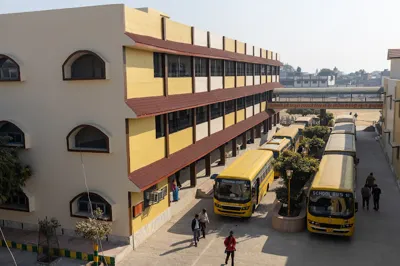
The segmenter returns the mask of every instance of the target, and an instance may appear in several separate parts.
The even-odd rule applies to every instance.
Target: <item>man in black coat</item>
[[[200,225],[199,216],[197,213],[192,221],[191,226],[193,234],[193,238],[195,247],[197,247],[197,242],[199,241],[200,233]]]

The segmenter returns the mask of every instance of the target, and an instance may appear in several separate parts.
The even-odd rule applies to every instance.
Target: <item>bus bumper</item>
[[[334,235],[343,236],[347,236],[349,237],[353,235],[354,231],[354,224],[352,227],[346,228],[327,228],[316,225],[313,225],[309,223],[308,222],[307,227],[308,231],[314,233],[323,234]]]
[[[227,205],[220,203],[214,203],[214,213],[218,215],[232,217],[251,217],[252,215],[252,206],[239,206],[235,207]]]

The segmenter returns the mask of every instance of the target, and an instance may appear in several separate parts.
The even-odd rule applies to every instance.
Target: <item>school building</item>
[[[112,223],[112,233],[107,240],[128,243],[136,247],[171,218],[170,186],[173,178],[184,168],[190,168],[190,185],[196,188],[196,163],[204,159],[206,174],[210,174],[211,152],[219,149],[219,164],[225,164],[226,149],[231,149],[234,157],[238,146],[245,147],[248,141],[268,132],[279,119],[279,111],[267,109],[272,97],[272,90],[280,86],[279,80],[280,56],[275,52],[173,21],[168,15],[149,8],[132,8],[118,4],[111,5],[0,15],[0,34],[3,38],[0,43],[0,135],[12,137],[8,145],[19,147],[21,160],[32,167],[33,174],[19,194],[0,205],[0,223],[4,226],[36,231],[38,219],[55,216],[63,226],[59,234],[74,235],[75,223],[90,216],[90,207],[103,209],[105,219]],[[90,193],[91,206],[85,187],[85,176]]]

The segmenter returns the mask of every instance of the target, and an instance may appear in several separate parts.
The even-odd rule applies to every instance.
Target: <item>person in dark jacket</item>
[[[367,210],[369,210],[369,205],[371,193],[371,191],[367,184],[365,184],[365,185],[361,190],[362,197],[363,203],[363,210],[365,207],[366,204]]]
[[[375,184],[372,191],[374,206],[374,210],[378,211],[379,209],[379,202],[380,198],[381,190],[378,186],[379,185]]]
[[[226,249],[225,250],[226,255],[225,264],[228,264],[229,257],[231,256],[231,261],[232,261],[231,265],[234,266],[234,254],[236,250],[236,240],[234,236],[233,235],[233,231],[230,231],[230,232],[229,236],[225,239],[224,244]]]
[[[193,234],[193,238],[195,247],[197,247],[197,242],[199,241],[200,233],[200,225],[199,216],[200,215],[196,214],[194,219],[192,221],[191,226]]]
[[[368,185],[368,187],[372,190],[376,179],[375,178],[373,175],[372,171],[366,179],[366,185]]]

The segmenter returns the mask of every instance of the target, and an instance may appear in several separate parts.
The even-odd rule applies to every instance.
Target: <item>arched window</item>
[[[25,146],[25,139],[23,131],[11,122],[3,121],[5,122],[0,122],[0,136],[7,137],[8,137],[8,145],[10,146],[23,147]]]
[[[87,217],[91,217],[93,210],[100,209],[103,213],[102,219],[107,220],[112,220],[112,205],[103,197],[96,193],[90,192],[88,196],[88,192],[83,192],[75,197],[75,198],[71,200],[70,204],[71,216],[76,217],[81,217],[85,218]]]
[[[18,81],[20,80],[19,67],[17,63],[9,57],[0,55],[0,81]]]
[[[106,79],[106,62],[98,55],[90,51],[79,51],[75,52],[69,56],[63,65],[63,76],[64,80],[85,80],[102,79]]]
[[[93,126],[87,125],[81,125],[73,130],[68,136],[67,139],[68,145],[68,149],[72,151],[80,151],[101,152],[109,152],[109,137],[97,128]]]

